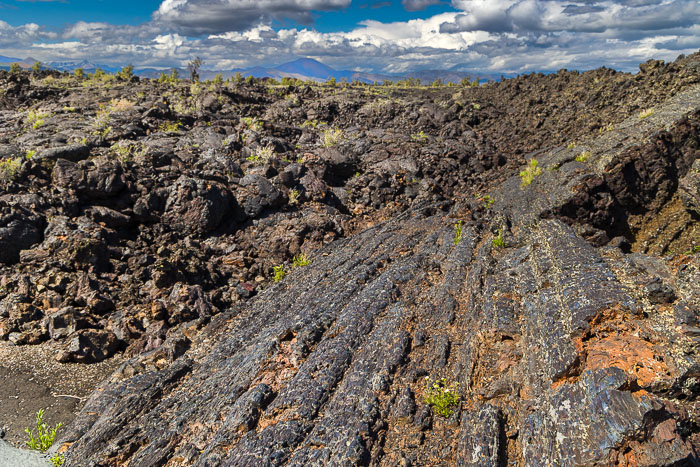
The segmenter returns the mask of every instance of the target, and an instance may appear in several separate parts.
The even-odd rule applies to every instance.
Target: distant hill
[[[239,73],[245,77],[252,76],[256,78],[273,78],[277,80],[287,77],[308,81],[324,82],[332,78],[337,80],[358,81],[367,83],[403,80],[409,78],[419,79],[422,84],[429,84],[437,80],[447,83],[458,83],[464,78],[477,79],[482,82],[488,80],[499,80],[502,75],[498,74],[456,70],[427,70],[415,71],[398,74],[372,73],[344,70],[337,70],[317,60],[309,58],[302,58],[271,67],[257,66],[243,69],[219,70],[201,69],[199,73],[202,80],[212,79],[219,73],[225,79]],[[50,61],[42,63],[43,67],[68,72],[81,68],[87,73],[93,73],[98,68],[111,73],[118,71],[122,67],[94,63],[82,59],[82,61]],[[8,69],[11,63],[18,63],[24,68],[30,67],[37,61],[32,58],[22,59],[11,57],[0,56],[0,68]],[[135,68],[134,73],[138,76],[146,78],[158,78],[162,72],[170,73],[173,68]],[[177,68],[180,77],[185,78],[189,76],[187,68]],[[511,74],[505,77],[515,76]]]

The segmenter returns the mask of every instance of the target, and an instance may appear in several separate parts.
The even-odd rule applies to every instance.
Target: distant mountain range
[[[256,66],[251,68],[226,70],[215,70],[201,69],[199,73],[202,80],[212,79],[219,73],[225,79],[239,73],[244,77],[252,76],[256,78],[270,77],[279,80],[285,77],[322,82],[334,78],[339,82],[344,79],[348,81],[359,81],[367,83],[381,83],[388,80],[395,81],[409,78],[420,79],[421,83],[428,84],[440,79],[445,83],[451,82],[457,83],[467,76],[472,80],[486,81],[491,80],[499,80],[502,75],[498,74],[473,71],[441,70],[426,70],[395,74],[369,73],[334,69],[316,60],[308,58],[303,58],[273,67],[266,67]],[[97,64],[86,61],[55,61],[41,64],[46,68],[71,72],[81,67],[85,73],[92,73],[98,68],[111,73],[118,71],[121,67]],[[19,63],[22,68],[29,68],[37,61],[31,58],[21,59],[10,57],[0,56],[0,69],[7,69],[13,63]],[[140,68],[135,68],[134,73],[139,76],[149,78],[158,78],[162,72],[170,73],[172,69]],[[190,75],[187,69],[177,68],[180,77],[185,78]],[[510,77],[515,75],[509,74],[503,76]]]

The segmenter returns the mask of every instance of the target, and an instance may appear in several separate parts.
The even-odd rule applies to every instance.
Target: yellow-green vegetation
[[[454,246],[460,243],[462,239],[463,221],[459,219],[455,225],[455,232],[453,242]]]
[[[78,68],[74,70],[73,74],[76,78],[81,79],[82,79],[86,76],[85,75],[83,68]]]
[[[503,235],[502,229],[498,229],[498,235],[492,239],[492,246],[496,248],[505,248],[506,244],[504,240]]]
[[[423,130],[419,131],[421,132],[415,134],[411,134],[411,139],[421,141],[427,140],[428,139],[428,135],[425,134]]]
[[[533,158],[528,163],[527,167],[523,170],[519,174],[522,179],[522,185],[523,187],[527,186],[532,183],[535,177],[541,175],[541,168],[538,167],[538,161]]]
[[[0,160],[0,180],[5,181],[11,181],[15,179],[21,168],[22,160],[21,156],[16,158],[9,158]]]
[[[322,125],[320,126],[327,125],[327,122],[323,121],[313,120],[307,120],[302,123],[301,128],[312,128],[314,129],[318,127],[316,126]]]
[[[111,99],[109,106],[109,112],[124,112],[130,110],[135,106],[134,102],[128,100],[128,99],[121,98],[119,99]]]
[[[274,266],[273,268],[274,278],[274,282],[279,282],[285,277],[286,273],[286,272],[283,265],[278,265],[280,266]]]
[[[254,132],[259,132],[263,127],[263,123],[256,118],[254,117],[243,117],[241,120],[245,125],[248,129]]]
[[[177,84],[178,80],[178,72],[176,68],[173,68],[170,74],[168,76],[165,72],[161,72],[159,77],[157,81],[160,83],[164,83],[173,85]]]
[[[583,151],[575,157],[575,160],[579,162],[586,162],[591,155],[592,155],[590,151]]]
[[[116,77],[121,80],[128,81],[130,81],[133,76],[133,65],[129,65],[124,67],[119,71],[117,72]]]
[[[492,208],[491,207],[495,201],[494,198],[489,195],[482,195],[478,193],[474,197],[483,202],[482,206],[486,209]]]
[[[576,147],[576,143],[574,142],[570,142],[567,146],[568,149],[572,149]]]
[[[52,445],[56,436],[57,432],[63,425],[62,423],[58,423],[54,428],[50,428],[43,420],[44,410],[42,409],[38,411],[36,418],[36,429],[37,433],[35,438],[34,433],[34,429],[26,428],[25,431],[28,435],[29,439],[25,444],[32,450],[37,450],[44,452],[49,449]]]
[[[304,254],[299,254],[298,256],[294,256],[293,259],[293,267],[301,267],[306,266],[310,264],[310,262]]]
[[[10,70],[9,68],[10,73],[19,73],[21,70],[21,68],[19,64],[17,63],[12,63],[10,66]]]
[[[29,160],[36,155],[37,150],[27,150],[26,154],[25,155],[26,159]]]
[[[176,122],[164,122],[159,125],[159,131],[167,133],[177,133],[182,125],[182,123],[178,121]]]
[[[476,103],[474,103],[473,102],[472,107],[475,110],[479,110],[481,108],[480,104]]]
[[[37,434],[35,438],[34,433],[34,429],[26,428],[25,431],[28,435],[29,439],[26,443],[30,450],[36,450],[42,452],[44,452],[52,446],[56,436],[57,432],[63,425],[62,423],[58,423],[54,428],[50,428],[43,420],[44,410],[40,409],[36,416],[36,428]],[[50,461],[54,467],[61,467],[64,463],[64,456],[61,454],[56,454],[50,458]]]
[[[649,117],[653,115],[654,114],[654,110],[653,108],[649,108],[642,111],[638,114],[638,119],[641,120]]]
[[[322,146],[327,148],[335,146],[341,142],[343,138],[343,131],[340,129],[329,128],[324,130],[321,136],[321,140]]]
[[[27,114],[27,120],[32,126],[32,128],[36,129],[44,125],[45,122],[44,119],[50,117],[52,113],[39,110],[29,110]]]
[[[448,384],[445,377],[430,383],[430,378],[426,376],[426,390],[425,403],[432,407],[433,411],[439,416],[446,418],[450,417],[459,403],[460,397],[457,392],[459,383],[454,383]]]
[[[269,144],[265,146],[260,146],[256,148],[252,154],[247,158],[248,161],[256,163],[261,163],[266,162],[270,160],[274,157],[274,149],[272,145]]]
[[[294,205],[298,204],[299,200],[299,197],[300,193],[298,189],[291,189],[289,193],[289,203],[290,205]]]

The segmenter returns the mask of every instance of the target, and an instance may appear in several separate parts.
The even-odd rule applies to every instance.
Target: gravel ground
[[[64,364],[56,362],[55,357],[59,346],[48,343],[38,346],[15,346],[7,342],[0,342],[0,421],[0,431],[5,431],[5,440],[17,446],[22,446],[27,437],[23,429],[35,425],[35,416],[39,409],[45,409],[44,421],[52,426],[60,422],[66,425],[71,422],[89,395],[101,381],[105,379],[123,360],[118,357],[97,364],[87,365],[71,363]],[[16,465],[5,461],[0,453],[0,466]]]
[[[47,458],[40,453],[16,448],[4,441],[0,440],[0,465],[10,467],[42,467],[51,465]]]

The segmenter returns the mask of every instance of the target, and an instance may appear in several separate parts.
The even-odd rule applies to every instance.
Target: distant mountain
[[[85,73],[93,73],[98,68],[102,69],[103,71],[113,73],[120,70],[122,67],[118,67],[96,64],[83,60],[84,61],[74,61],[52,62],[47,62],[45,66],[61,71],[66,71],[71,72],[81,67]]]
[[[292,77],[304,80],[323,81],[334,78],[338,81],[345,79],[349,81],[358,80],[367,83],[377,82],[381,83],[387,80],[396,81],[408,78],[420,79],[422,84],[429,84],[437,80],[441,80],[445,83],[451,82],[458,83],[466,77],[476,80],[485,81],[491,79],[500,80],[500,75],[495,74],[453,70],[429,70],[410,72],[399,74],[387,74],[337,70],[314,59],[303,58],[274,67],[267,68],[258,66],[252,68],[230,70],[233,74],[240,73],[244,76],[252,76],[257,78],[268,77],[279,79],[286,77]]]
[[[219,73],[225,79],[239,73],[245,77],[252,76],[256,78],[273,78],[277,80],[287,77],[308,81],[324,82],[332,78],[337,80],[358,81],[367,83],[403,80],[409,78],[419,79],[422,84],[429,84],[437,80],[447,83],[451,82],[458,83],[465,77],[483,82],[489,80],[499,80],[502,75],[498,74],[458,70],[426,70],[409,72],[398,74],[371,73],[343,70],[337,70],[314,59],[308,58],[303,58],[271,67],[257,66],[245,69],[221,70],[201,69],[199,73],[202,80],[212,79]],[[85,73],[93,73],[99,68],[107,72],[113,73],[119,71],[121,67],[93,63],[85,60],[80,61],[51,61],[41,64],[46,68],[69,72],[82,68]],[[29,68],[37,61],[32,58],[21,59],[12,57],[0,56],[0,68],[8,69],[11,63],[18,63],[24,68]],[[133,71],[138,76],[146,78],[157,78],[164,72],[169,75],[172,68],[163,69],[157,68],[138,68]],[[180,78],[186,78],[190,75],[186,68],[177,68]],[[510,77],[515,75],[505,75]]]

